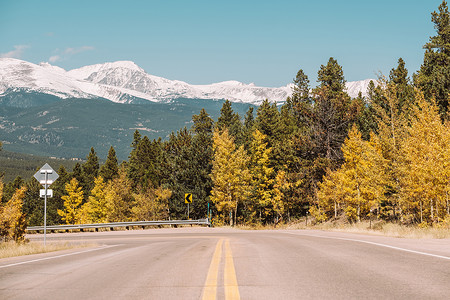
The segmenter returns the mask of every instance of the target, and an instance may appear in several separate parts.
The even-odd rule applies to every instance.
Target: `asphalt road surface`
[[[0,260],[0,299],[330,299],[450,299],[450,240],[425,239],[421,240],[402,239],[343,233],[302,230],[250,231],[216,228],[176,228],[93,233],[47,234],[47,242],[62,241],[95,244],[91,247]],[[29,235],[30,240],[43,240],[43,235]]]

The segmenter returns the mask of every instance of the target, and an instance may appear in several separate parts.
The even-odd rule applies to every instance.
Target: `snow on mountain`
[[[359,92],[361,92],[363,96],[367,96],[367,92],[370,81],[373,81],[377,86],[377,80],[375,79],[366,79],[366,80],[347,82],[346,85],[347,93],[353,98],[359,97],[358,96]]]
[[[0,96],[8,91],[13,91],[17,89],[24,89],[53,95],[63,98],[75,97],[80,98],[95,98],[100,97],[108,99],[114,102],[127,103],[135,97],[151,101],[169,101],[177,98],[220,99],[227,99],[234,102],[239,102],[259,104],[265,99],[277,102],[284,102],[292,91],[292,84],[277,88],[259,87],[252,84],[246,84],[236,81],[228,81],[204,85],[191,85],[183,81],[171,80],[148,74],[133,62],[129,61],[121,61],[92,65],[68,71],[44,62],[38,65],[17,59],[7,58],[0,58]],[[355,98],[360,90],[365,94],[370,80],[347,82],[348,93]]]

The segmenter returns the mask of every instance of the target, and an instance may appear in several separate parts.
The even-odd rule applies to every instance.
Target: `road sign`
[[[51,189],[47,189],[47,197],[52,198],[53,196],[53,190]],[[46,193],[46,189],[40,189],[40,198],[44,198]]]
[[[56,181],[59,176],[51,167],[51,166],[46,163],[34,176],[44,188],[43,190],[40,190],[40,196],[44,198],[44,248],[46,245],[46,219],[47,213],[46,215],[47,204],[46,206],[48,196],[52,197],[53,192],[47,188],[55,181]]]
[[[39,171],[34,174],[34,177],[38,180],[40,184],[47,187],[53,183],[59,176],[51,167],[51,166],[46,163]]]
[[[185,193],[185,203],[190,204],[188,203],[192,203],[192,193]]]

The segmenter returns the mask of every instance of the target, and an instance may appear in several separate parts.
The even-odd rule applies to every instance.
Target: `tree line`
[[[188,211],[184,201],[184,193],[193,193],[193,200],[189,214],[191,218],[205,218],[209,202],[216,224],[270,224],[289,221],[310,214],[319,222],[343,217],[351,222],[374,218],[424,226],[450,223],[449,191],[450,185],[449,167],[450,162],[448,98],[450,90],[450,28],[447,4],[444,0],[432,17],[437,33],[425,46],[424,61],[419,71],[410,78],[402,57],[387,77],[380,76],[378,82],[370,82],[366,97],[351,98],[346,91],[343,69],[333,57],[318,69],[317,87],[311,88],[309,79],[301,68],[294,77],[292,94],[280,108],[266,99],[259,107],[250,107],[243,118],[233,111],[231,101],[224,101],[218,120],[214,121],[204,109],[192,117],[192,127],[173,132],[167,140],[152,140],[135,131],[128,160],[118,164],[114,149],[110,148],[105,164],[100,167],[95,150],[91,149],[84,164],[77,163],[70,173],[61,166],[57,172],[61,177],[51,186],[55,193],[48,206],[48,224],[187,218]],[[33,225],[42,224],[43,204],[39,196],[39,184],[33,178],[26,182],[19,177],[3,188],[3,207],[13,199],[21,199],[28,224]]]

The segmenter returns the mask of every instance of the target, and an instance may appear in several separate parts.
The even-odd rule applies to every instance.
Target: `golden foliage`
[[[3,205],[0,206],[0,236],[6,241],[13,240],[16,242],[23,242],[26,226],[27,226],[25,216],[22,210],[23,202],[27,188],[23,187],[16,190],[10,200]],[[1,202],[1,197],[3,189],[3,183],[0,179],[0,204]]]
[[[65,185],[65,189],[68,194],[61,197],[64,202],[64,210],[59,210],[59,208],[57,212],[62,218],[62,220],[66,222],[66,224],[81,224],[82,214],[81,205],[84,197],[82,189],[78,182],[76,178],[72,178],[70,182]]]

